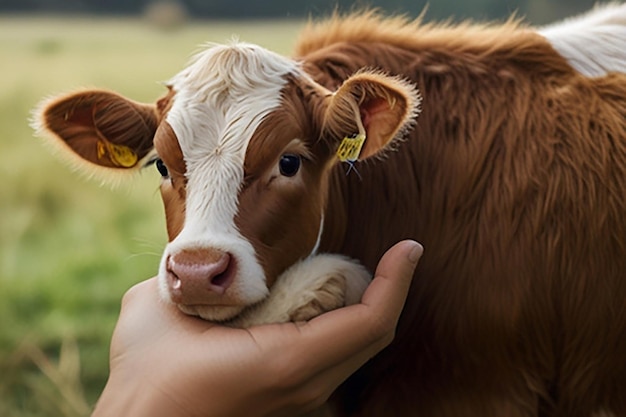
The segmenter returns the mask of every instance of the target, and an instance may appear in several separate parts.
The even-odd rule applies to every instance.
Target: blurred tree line
[[[506,17],[514,12],[527,17],[533,23],[543,23],[565,16],[581,12],[592,7],[597,0],[366,0],[313,0],[307,1],[285,0],[59,0],[0,0],[0,12],[74,13],[87,14],[140,15],[154,2],[172,2],[185,11],[188,16],[195,18],[295,18],[324,15],[335,9],[348,10],[361,6],[375,6],[392,13],[404,13],[415,16],[428,6],[427,19],[452,18],[456,19],[471,18],[482,20]]]

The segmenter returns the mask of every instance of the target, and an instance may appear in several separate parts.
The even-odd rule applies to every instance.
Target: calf
[[[590,416],[595,412],[626,416],[626,90],[625,6],[611,5],[572,21],[537,30],[512,20],[500,25],[427,24],[365,12],[312,24],[303,32],[292,60],[253,45],[239,43],[208,48],[168,82],[168,93],[155,104],[140,104],[107,91],[84,91],[47,101],[40,109],[39,128],[79,157],[80,164],[101,172],[131,172],[154,162],[161,175],[169,238],[158,273],[162,295],[188,314],[243,325],[252,305],[260,316],[283,309],[273,320],[302,319],[358,299],[368,275],[352,260],[319,253],[343,254],[372,270],[385,249],[402,238],[417,238],[426,248],[415,277],[394,343],[344,383],[331,398],[337,415],[369,416]],[[285,304],[300,284],[310,296]],[[421,98],[425,107],[417,120]]]

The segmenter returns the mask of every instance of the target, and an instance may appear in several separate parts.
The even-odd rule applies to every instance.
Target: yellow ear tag
[[[355,162],[358,158],[361,152],[363,146],[367,136],[363,133],[359,133],[351,136],[345,136],[340,144],[336,154],[339,160],[343,162]]]
[[[100,160],[104,155],[108,154],[109,158],[115,165],[127,168],[133,167],[137,163],[138,157],[130,148],[124,145],[119,145],[111,143],[105,140],[97,142],[97,155]]]

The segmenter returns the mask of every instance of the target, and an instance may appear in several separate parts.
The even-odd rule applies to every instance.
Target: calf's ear
[[[414,124],[420,109],[421,96],[415,86],[401,78],[388,76],[377,72],[365,71],[356,74],[347,79],[333,95],[327,108],[324,123],[325,133],[339,141],[345,138],[359,134],[364,134],[366,138],[358,156],[359,160],[366,159],[380,152],[393,140]]]
[[[159,121],[157,106],[152,104],[144,104],[135,102],[112,92],[100,90],[87,90],[53,98],[45,101],[35,110],[32,125],[40,135],[46,137],[54,148],[69,160],[73,165],[89,174],[94,174],[106,177],[111,173],[135,171],[142,167],[149,158],[153,147],[153,140]]]

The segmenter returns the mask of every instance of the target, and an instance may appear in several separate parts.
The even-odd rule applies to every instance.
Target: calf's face
[[[163,298],[177,304],[182,311],[210,320],[223,321],[237,316],[243,309],[264,299],[276,279],[287,267],[315,252],[323,229],[329,170],[337,161],[335,152],[344,137],[359,133],[367,137],[359,158],[366,158],[376,154],[415,118],[419,101],[417,90],[403,81],[372,72],[359,73],[346,80],[337,91],[330,91],[311,80],[298,63],[256,46],[238,43],[230,46],[215,46],[199,54],[191,64],[168,82],[168,93],[154,105],[137,103],[111,92],[88,90],[48,100],[41,105],[35,123],[38,130],[49,135],[53,145],[66,151],[76,166],[96,174],[132,172],[154,162],[162,176],[161,191],[165,208],[169,240],[159,266],[159,281]]]

